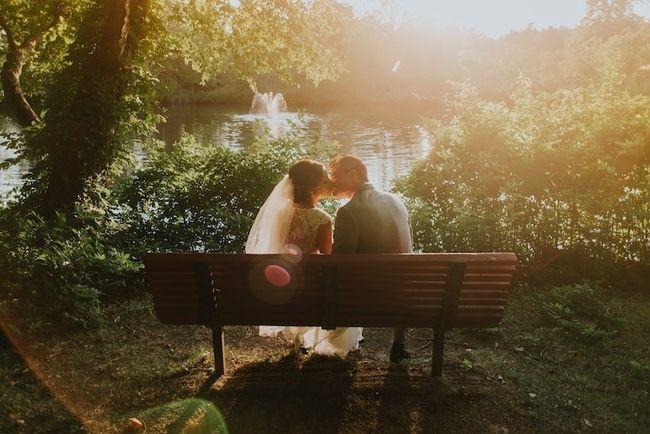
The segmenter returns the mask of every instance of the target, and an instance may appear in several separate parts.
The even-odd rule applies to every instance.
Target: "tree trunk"
[[[6,55],[6,59],[0,72],[0,77],[6,101],[7,101],[19,123],[25,126],[29,125],[33,122],[40,122],[39,118],[25,97],[20,84],[20,78],[27,56],[26,50],[18,47],[8,51]]]
[[[72,66],[63,73],[55,86],[57,90],[72,89],[70,93],[48,110],[44,127],[37,138],[37,145],[45,149],[45,161],[35,170],[43,176],[43,195],[37,207],[42,215],[50,218],[57,210],[69,214],[73,209],[75,203],[84,197],[91,181],[106,176],[124,144],[119,142],[118,128],[125,120],[122,106],[130,75],[129,64],[144,30],[144,20],[148,7],[148,0],[104,0],[103,5],[90,12],[80,32],[76,46],[71,51]],[[98,24],[101,29],[98,35]]]

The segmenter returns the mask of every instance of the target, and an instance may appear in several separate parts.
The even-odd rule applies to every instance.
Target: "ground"
[[[443,381],[430,378],[431,330],[409,330],[408,347],[415,357],[399,365],[388,363],[391,330],[366,328],[362,348],[343,359],[296,354],[284,340],[258,337],[256,327],[230,327],[226,329],[227,374],[215,383],[207,381],[213,368],[210,331],[202,327],[161,325],[154,316],[150,299],[146,295],[106,307],[108,323],[103,329],[54,337],[40,333],[37,337],[12,328],[7,330],[17,351],[6,341],[1,347],[0,384],[0,432],[140,432],[127,421],[133,417],[144,423],[145,432],[203,433],[208,432],[251,433],[376,433],[485,432],[493,433],[546,432],[650,432],[650,415],[647,407],[650,379],[650,301],[640,296],[601,303],[608,316],[624,314],[625,319],[609,324],[606,331],[553,315],[554,309],[567,310],[556,299],[540,297],[536,288],[516,287],[509,299],[506,317],[499,328],[484,330],[453,330],[446,340]],[[603,326],[602,317],[587,324]],[[579,310],[569,319],[580,319]]]

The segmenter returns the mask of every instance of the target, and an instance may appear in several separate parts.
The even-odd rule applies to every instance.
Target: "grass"
[[[0,432],[6,433],[19,432],[47,431],[52,432],[83,432],[81,424],[67,412],[64,406],[52,396],[16,352],[12,351],[9,343],[2,336],[0,344]]]
[[[231,327],[226,330],[228,373],[209,390],[200,389],[212,371],[210,331],[202,327],[161,325],[155,318],[149,298],[142,297],[106,307],[109,324],[100,332],[79,333],[63,337],[13,337],[22,358],[5,343],[0,350],[0,432],[137,432],[127,424],[132,416],[145,423],[147,432],[219,432],[244,433],[273,432],[291,433],[424,432],[649,432],[650,423],[647,407],[650,379],[650,352],[647,335],[650,330],[650,301],[646,298],[622,299],[595,285],[548,288],[518,287],[511,292],[503,324],[495,329],[451,331],[446,342],[444,383],[435,383],[428,377],[431,357],[430,330],[410,330],[408,346],[415,357],[400,366],[387,363],[391,332],[385,329],[366,329],[363,348],[344,359],[296,355],[285,341],[258,337],[254,327]]]
[[[619,299],[597,286],[575,285],[542,290],[531,288],[517,288],[510,298],[508,309],[510,313],[496,333],[498,337],[495,342],[503,347],[500,351],[491,351],[482,346],[477,356],[483,366],[493,366],[517,386],[514,390],[522,401],[539,416],[549,420],[559,416],[562,425],[556,428],[574,431],[590,428],[606,432],[646,432],[650,427],[650,415],[647,409],[650,389],[648,333],[650,329],[650,305],[647,300]],[[557,316],[558,309],[565,313]]]

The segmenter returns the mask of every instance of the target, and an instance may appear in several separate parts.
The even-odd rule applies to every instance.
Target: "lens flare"
[[[267,281],[274,286],[279,287],[284,287],[288,285],[291,281],[291,277],[289,272],[281,266],[277,265],[268,265],[264,271],[264,275]]]
[[[297,264],[302,260],[303,254],[302,250],[298,246],[293,244],[289,244],[288,247],[288,255],[286,255],[284,259],[290,263],[293,264]]]

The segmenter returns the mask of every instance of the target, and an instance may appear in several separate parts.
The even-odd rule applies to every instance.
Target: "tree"
[[[61,0],[49,0],[38,2],[23,0],[0,0],[0,29],[4,34],[4,39],[6,44],[4,60],[0,74],[5,98],[18,121],[25,126],[41,120],[25,97],[21,84],[21,77],[24,66],[37,49],[46,34],[54,30],[61,24],[64,17],[73,7],[74,2]]]
[[[56,211],[70,212],[75,204],[88,190],[88,184],[108,171],[121,151],[119,132],[122,124],[128,123],[129,112],[125,109],[127,89],[134,79],[134,61],[138,47],[146,36],[147,27],[146,16],[149,9],[149,0],[97,0],[87,10],[75,41],[70,48],[67,67],[60,74],[48,96],[48,109],[42,126],[27,137],[22,154],[32,162],[26,189],[29,204],[45,216],[53,216]]]
[[[303,77],[315,84],[325,79],[335,79],[343,69],[340,53],[344,24],[353,18],[352,8],[332,0],[240,0],[237,5],[228,0],[190,0],[181,2],[168,0],[164,9],[163,21],[171,38],[170,55],[179,55],[197,71],[201,73],[203,81],[227,71],[234,72],[238,77],[248,81],[254,88],[256,76],[270,73],[288,83],[294,83],[297,78]]]
[[[647,0],[586,0],[586,13],[583,21],[588,24],[612,22],[622,20],[639,18],[634,12],[634,5],[647,3]]]

